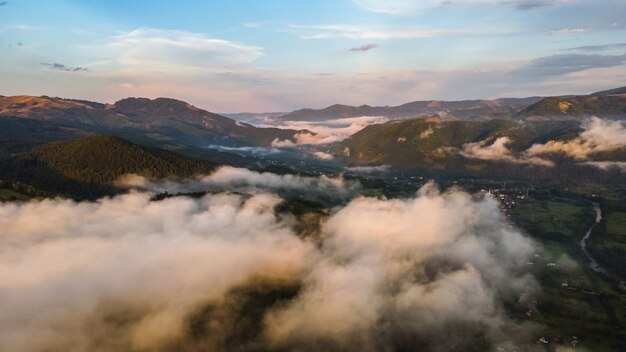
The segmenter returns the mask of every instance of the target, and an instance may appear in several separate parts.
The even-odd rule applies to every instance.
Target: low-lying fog
[[[0,204],[0,351],[335,351],[466,350],[477,347],[535,350],[534,326],[514,321],[503,306],[516,303],[521,294],[536,291],[536,283],[526,271],[528,258],[537,250],[532,242],[505,222],[494,199],[469,195],[459,190],[440,191],[429,183],[408,200],[358,197],[359,186],[341,179],[282,176],[225,167],[214,174],[179,183],[151,181],[132,175],[120,181],[135,190],[117,197],[79,203],[63,199]],[[297,217],[276,213],[275,208],[287,197],[295,196],[314,200],[335,202],[316,235],[301,237],[294,230]],[[180,196],[153,201],[154,192],[165,192],[212,191],[199,199]]]

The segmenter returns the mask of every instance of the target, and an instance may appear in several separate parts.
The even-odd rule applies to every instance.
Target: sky
[[[594,91],[626,85],[626,0],[361,0],[204,0],[200,1],[128,0],[89,1],[69,0],[0,0],[0,95],[47,95],[111,103],[128,96],[177,98],[214,112],[255,112],[288,111],[305,107],[320,108],[337,103],[353,105],[397,105],[416,100],[451,100],[590,93]]]

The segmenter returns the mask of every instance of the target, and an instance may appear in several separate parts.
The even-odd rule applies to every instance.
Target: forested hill
[[[16,182],[31,186],[38,191],[71,196],[75,198],[91,198],[113,193],[117,191],[113,183],[122,175],[132,173],[158,178],[179,177],[190,177],[196,174],[207,173],[213,169],[213,164],[188,158],[166,150],[141,146],[120,138],[103,135],[91,135],[73,140],[47,144],[35,147],[30,152],[13,156],[0,161],[0,178],[6,182]]]
[[[598,92],[588,95],[582,95],[566,97],[547,97],[529,106],[520,112],[519,117],[528,118],[538,117],[545,118],[572,118],[590,116],[597,116],[607,118],[622,119],[626,119],[626,86],[605,91]]]

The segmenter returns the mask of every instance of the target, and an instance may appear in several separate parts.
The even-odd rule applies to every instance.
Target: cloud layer
[[[515,301],[521,292],[534,290],[533,278],[524,273],[525,264],[536,249],[530,241],[505,224],[495,200],[477,198],[458,191],[439,193],[433,185],[426,185],[413,199],[401,200],[358,198],[332,214],[321,228],[319,239],[300,239],[290,230],[293,219],[274,216],[274,207],[282,200],[265,192],[255,195],[215,194],[196,199],[177,197],[150,202],[151,194],[134,192],[88,204],[55,199],[21,204],[0,203],[0,281],[3,303],[0,310],[0,350],[184,351],[201,350],[221,351],[284,350],[317,351],[361,350],[365,351],[396,350],[418,345],[431,352],[480,345],[489,348],[534,345],[533,328],[510,320],[504,312],[503,303]]]
[[[137,175],[126,175],[116,182],[119,186],[160,193],[165,192],[172,194],[196,192],[220,192],[227,191],[256,194],[261,193],[275,193],[285,196],[295,196],[307,199],[335,203],[345,202],[356,194],[360,189],[360,184],[353,181],[349,182],[340,177],[332,178],[324,176],[318,177],[302,177],[288,174],[280,175],[266,172],[262,173],[240,168],[227,167],[220,168],[210,175],[202,176],[187,180],[171,181],[152,181]]]
[[[362,117],[342,118],[317,122],[313,121],[277,121],[267,124],[258,125],[264,127],[276,127],[284,129],[309,130],[316,134],[306,133],[299,133],[294,135],[295,143],[289,140],[277,140],[273,142],[273,146],[278,147],[292,147],[303,144],[316,145],[335,143],[344,140],[367,126],[374,124],[380,124],[389,121],[389,118],[381,116],[360,116]]]

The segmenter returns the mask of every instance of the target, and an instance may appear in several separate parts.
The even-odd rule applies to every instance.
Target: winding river
[[[602,213],[600,207],[596,204],[594,204],[594,209],[596,214],[596,218],[595,222],[587,231],[580,243],[581,248],[584,253],[588,258],[590,262],[590,266],[594,271],[610,276],[610,274],[608,270],[600,265],[596,260],[589,252],[587,248],[587,242],[591,235],[592,231],[596,225],[602,220]]]
[[[604,267],[600,265],[594,257],[589,252],[587,248],[587,242],[591,235],[592,231],[597,224],[602,220],[602,213],[600,207],[594,203],[594,208],[596,215],[595,223],[588,229],[580,243],[581,248],[584,253],[590,261],[590,267],[596,272],[604,275],[611,278],[618,280],[619,284],[618,285],[622,290],[626,291],[626,280],[611,273]]]

